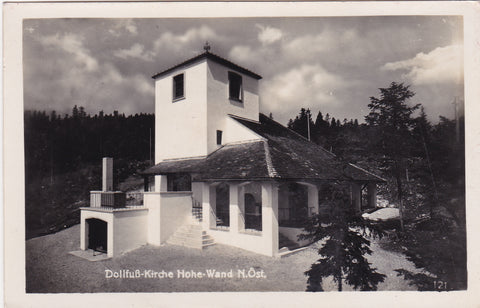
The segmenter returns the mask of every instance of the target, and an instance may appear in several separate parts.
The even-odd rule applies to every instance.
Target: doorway
[[[88,228],[88,248],[98,252],[107,253],[107,235],[108,233],[107,228],[108,224],[104,221],[96,218],[92,218],[86,220]]]

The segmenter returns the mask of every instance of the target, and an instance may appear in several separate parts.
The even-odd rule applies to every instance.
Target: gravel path
[[[26,242],[26,293],[80,293],[103,292],[192,292],[215,291],[305,291],[307,278],[303,274],[318,257],[316,250],[312,247],[281,259],[265,257],[236,248],[219,244],[200,250],[170,245],[158,247],[147,245],[118,257],[103,261],[91,262],[69,254],[69,251],[79,250],[80,227],[77,225],[54,234],[32,239]],[[415,290],[411,286],[394,272],[395,268],[416,269],[402,255],[380,249],[379,245],[372,243],[374,254],[368,258],[380,272],[387,275],[385,282],[379,285],[379,290]],[[146,272],[172,272],[174,278],[128,278],[122,279],[106,278],[106,273],[124,270]],[[205,275],[208,269],[234,274],[232,278],[180,278],[178,272],[183,270],[187,273],[201,272]],[[335,285],[330,281],[325,281],[324,290],[336,290]],[[267,276],[248,278],[249,271],[259,276]],[[244,270],[247,278],[239,277]],[[343,290],[351,290],[346,285]]]

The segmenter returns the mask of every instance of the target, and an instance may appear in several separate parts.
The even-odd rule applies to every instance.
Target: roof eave
[[[212,53],[208,52],[205,52],[201,54],[185,61],[179,64],[165,70],[152,76],[153,80],[166,75],[173,71],[204,59],[212,60],[213,61],[235,70],[246,75],[258,80],[263,78],[259,75],[230,61]]]

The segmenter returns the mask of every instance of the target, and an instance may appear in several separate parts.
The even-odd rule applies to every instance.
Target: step
[[[203,230],[201,224],[187,224],[189,225],[184,225],[178,228],[174,234],[166,241],[168,244],[177,245],[194,248],[201,249],[215,244],[214,239]]]
[[[199,232],[201,231],[193,232],[192,232],[181,230],[176,232],[175,231],[174,235],[182,237],[193,238],[191,237],[200,238],[207,236],[208,236],[205,231]]]
[[[184,235],[174,234],[166,241],[173,239],[180,241],[189,241],[204,242],[213,240],[213,238],[211,236],[207,235],[205,235],[201,237],[195,237]]]

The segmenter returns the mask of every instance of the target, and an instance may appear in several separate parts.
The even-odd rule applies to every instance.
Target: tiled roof
[[[194,174],[194,180],[247,180],[272,179],[338,180],[373,181],[380,182],[385,180],[354,165],[342,161],[333,154],[298,134],[260,113],[260,121],[258,122],[231,116],[235,120],[261,136],[264,140],[225,145],[205,158],[199,159],[164,161],[146,170],[143,174],[164,174],[176,172],[186,172]]]
[[[191,159],[166,160],[141,172],[143,174],[156,174],[179,173],[188,173],[197,172],[201,170],[201,166],[204,164],[205,158],[194,158]]]
[[[185,61],[179,64],[167,69],[152,76],[153,79],[163,76],[171,72],[176,69],[186,66],[204,59],[208,59],[223,65],[229,68],[237,71],[258,80],[263,78],[261,76],[230,61],[221,57],[210,52],[205,52],[201,54]]]

